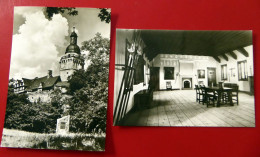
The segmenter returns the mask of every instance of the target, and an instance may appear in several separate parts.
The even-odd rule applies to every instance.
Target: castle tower
[[[77,37],[78,37],[76,33],[75,32],[75,27],[73,27],[73,31],[70,36],[70,45],[66,48],[65,55],[62,56],[59,63],[60,63],[60,75],[61,81],[68,81],[68,77],[72,75],[74,71],[80,69],[84,69],[84,59],[81,55],[79,46],[77,44]]]

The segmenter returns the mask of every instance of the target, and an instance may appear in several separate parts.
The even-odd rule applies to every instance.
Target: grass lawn
[[[1,147],[9,147],[26,148],[47,149],[51,149],[72,150],[77,150],[98,151],[104,151],[105,149],[105,134],[74,134],[72,133],[67,135],[49,134],[45,134],[35,133],[17,130],[8,129],[4,129],[3,132],[2,138]]]

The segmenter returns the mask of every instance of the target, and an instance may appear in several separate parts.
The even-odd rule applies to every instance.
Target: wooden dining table
[[[205,94],[207,97],[207,93],[213,92],[217,92],[218,97],[217,98],[217,107],[221,107],[220,106],[222,102],[221,101],[222,96],[223,98],[223,93],[227,93],[228,97],[228,100],[231,106],[235,105],[233,104],[232,95],[232,88],[224,87],[220,88],[222,87],[205,87]]]

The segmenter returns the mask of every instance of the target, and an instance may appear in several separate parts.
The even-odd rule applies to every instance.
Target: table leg
[[[228,98],[231,106],[235,105],[233,104],[232,95],[232,91],[228,91]]]
[[[208,98],[207,95],[207,90],[205,90],[203,98],[203,106],[205,102],[207,105],[208,101],[207,103]]]
[[[222,94],[220,90],[217,91],[218,94],[217,107],[220,107],[221,99]]]

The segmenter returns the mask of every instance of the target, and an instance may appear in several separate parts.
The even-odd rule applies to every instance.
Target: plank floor
[[[196,94],[195,90],[178,90],[174,91],[158,91],[154,92],[153,103],[149,104],[149,108],[144,109],[140,109],[136,111],[129,113],[125,118],[121,125],[126,126],[193,126],[197,126],[201,127],[205,126],[216,127],[255,127],[255,113],[254,96],[251,96],[244,93],[239,93],[239,105],[230,106],[228,105],[223,105],[220,107],[216,107],[203,105],[196,102]]]

